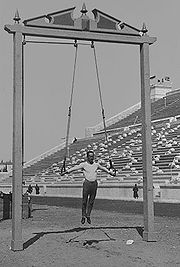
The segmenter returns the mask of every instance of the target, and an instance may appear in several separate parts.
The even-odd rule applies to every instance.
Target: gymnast
[[[91,151],[87,151],[87,161],[73,167],[67,170],[60,175],[70,174],[70,173],[78,170],[82,170],[84,174],[85,178],[83,185],[82,198],[82,216],[81,223],[84,224],[86,220],[87,219],[88,224],[91,224],[91,219],[90,217],[93,206],[97,191],[98,184],[97,181],[97,170],[99,169],[113,176],[115,176],[116,175],[112,169],[109,170],[98,163],[94,162],[94,160],[95,156],[94,151],[90,150]]]

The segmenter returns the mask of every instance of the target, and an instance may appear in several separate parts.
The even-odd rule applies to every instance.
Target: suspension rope
[[[65,150],[63,164],[61,169],[61,173],[66,171],[66,160],[68,151],[69,135],[70,130],[71,114],[73,100],[74,88],[75,79],[76,67],[77,60],[78,48],[78,44],[76,40],[75,41],[74,45],[75,47],[75,55],[73,71],[72,85],[71,89],[70,102],[68,110],[68,114],[67,129],[66,139],[65,146]]]
[[[96,69],[96,73],[97,77],[98,87],[100,102],[102,113],[103,122],[105,137],[105,139],[107,143],[107,148],[109,160],[110,165],[110,169],[113,169],[115,174],[116,174],[116,171],[113,166],[110,152],[108,142],[107,128],[106,125],[105,114],[104,105],[103,107],[102,93],[100,79],[98,67],[98,64],[97,59],[95,46],[93,41],[92,40],[91,48],[93,49],[94,55],[95,65]]]

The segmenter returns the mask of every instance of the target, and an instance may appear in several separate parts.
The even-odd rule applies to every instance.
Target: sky
[[[66,134],[67,118],[70,96],[75,49],[73,46],[55,45],[26,44],[25,49],[25,132],[24,136],[25,142],[25,162],[64,142]],[[157,41],[150,47],[150,73],[160,79],[169,75],[174,89],[180,88],[180,48],[179,15],[180,4],[179,0],[168,1],[164,0],[113,0],[109,1],[99,0],[86,0],[85,3],[88,11],[87,15],[93,19],[92,9],[96,8],[140,30],[144,21],[150,36],[157,37]],[[13,18],[17,8],[22,21],[26,19],[73,7],[75,7],[74,18],[79,17],[83,1],[61,0],[30,0],[0,0],[0,125],[0,160],[12,160],[12,137],[13,77],[13,48],[12,35],[4,31],[4,24],[14,24]],[[107,119],[128,108],[140,101],[140,65],[139,46],[116,44],[96,43],[96,48],[105,114]],[[81,138],[85,136],[85,128],[102,122],[100,104],[92,49],[88,46],[79,46],[78,53],[70,133],[70,141],[74,137]]]

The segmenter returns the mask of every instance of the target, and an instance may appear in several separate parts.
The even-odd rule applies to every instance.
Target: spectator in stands
[[[180,160],[180,154],[178,153],[174,158],[173,162],[174,161],[176,163],[178,163]]]
[[[31,184],[29,184],[27,191],[30,195],[31,194],[33,190],[33,188]]]
[[[8,172],[7,165],[5,165],[3,169],[3,172]]]
[[[133,197],[136,199],[138,199],[139,195],[138,197],[138,187],[136,183],[133,188]]]
[[[76,143],[77,142],[77,138],[75,137],[74,136],[73,143]]]
[[[36,195],[37,194],[39,194],[39,191],[40,189],[37,183],[35,186]]]
[[[98,185],[97,180],[97,170],[99,169],[113,176],[115,176],[114,172],[102,166],[98,163],[94,162],[94,151],[90,150],[87,153],[87,161],[75,166],[66,171],[67,172],[62,173],[62,175],[71,173],[78,170],[82,170],[84,173],[85,179],[83,184],[82,201],[82,216],[81,223],[84,224],[86,219],[89,224],[91,224],[91,220],[90,217],[94,202],[96,195]]]

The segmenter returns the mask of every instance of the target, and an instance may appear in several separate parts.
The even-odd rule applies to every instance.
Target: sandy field
[[[142,240],[143,224],[143,216],[97,210],[94,209],[92,213],[92,225],[86,224],[82,226],[80,223],[81,215],[81,210],[76,208],[58,207],[43,205],[37,205],[33,204],[32,218],[22,220],[23,230],[23,234],[24,250],[14,252],[10,249],[11,237],[11,220],[0,220],[0,235],[1,239],[0,248],[0,267],[44,267],[48,266],[67,267],[93,267],[107,267],[131,267],[143,267],[147,266],[168,267],[180,266],[180,218],[162,217],[155,217],[155,231],[157,234],[157,242],[146,242]],[[127,240],[133,240],[133,243],[127,244]]]

